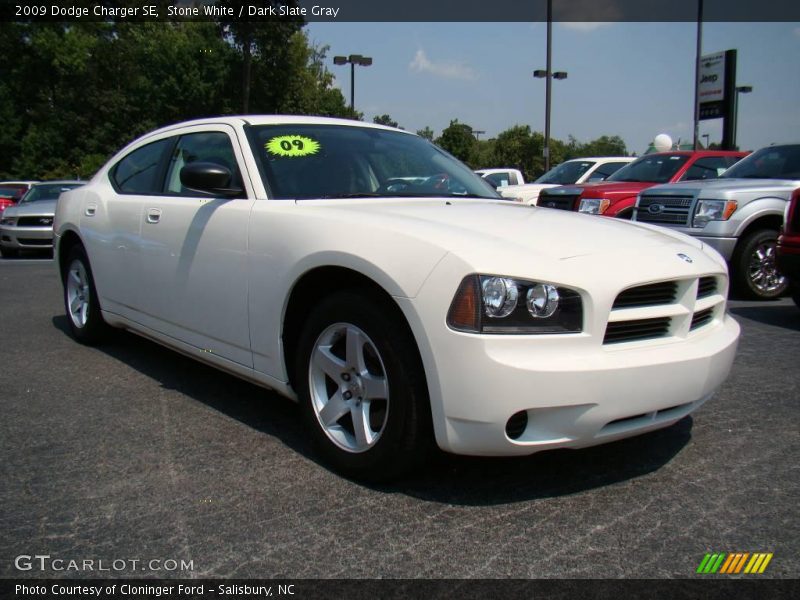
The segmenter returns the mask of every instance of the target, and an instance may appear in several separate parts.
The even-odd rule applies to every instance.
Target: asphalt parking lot
[[[476,459],[441,455],[416,477],[393,486],[369,487],[339,477],[314,461],[295,404],[125,332],[100,349],[81,346],[68,337],[58,278],[50,260],[0,260],[0,482],[0,577],[123,576],[339,578],[387,577],[462,578],[638,577],[692,577],[706,552],[771,552],[775,555],[762,577],[800,577],[800,531],[797,504],[800,493],[800,395],[797,359],[800,354],[800,310],[788,299],[765,303],[732,302],[731,309],[744,329],[734,370],[719,394],[694,415],[668,429],[594,449],[551,452],[521,459]],[[15,557],[40,554],[63,559],[192,561],[192,571],[145,571],[129,567],[107,574],[15,568]]]

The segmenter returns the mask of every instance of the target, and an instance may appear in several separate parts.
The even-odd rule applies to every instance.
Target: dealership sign
[[[726,55],[725,51],[701,57],[699,73],[699,100],[701,104],[706,102],[721,101],[725,98],[725,65]]]

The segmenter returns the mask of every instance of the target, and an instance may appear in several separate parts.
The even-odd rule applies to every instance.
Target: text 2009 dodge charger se
[[[590,446],[670,425],[699,407],[726,378],[734,357],[740,327],[726,312],[727,274],[721,255],[689,237],[648,226],[504,202],[469,169],[422,138],[406,132],[357,122],[322,118],[250,116],[200,120],[163,128],[133,142],[110,160],[86,186],[61,196],[56,217],[57,253],[71,330],[80,342],[98,341],[106,324],[126,328],[299,401],[320,454],[336,468],[356,478],[389,478],[418,463],[433,439],[445,451],[476,455],[521,455],[552,448]]]

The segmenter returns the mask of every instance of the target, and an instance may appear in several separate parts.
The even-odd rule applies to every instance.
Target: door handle
[[[98,206],[94,203],[90,203],[92,204],[88,204],[85,208],[85,215],[90,217],[95,216],[97,207]]]
[[[147,211],[147,222],[153,224],[157,224],[160,220],[161,215],[162,211],[158,208],[149,208]]]

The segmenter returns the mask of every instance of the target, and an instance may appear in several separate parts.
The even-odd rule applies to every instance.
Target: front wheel
[[[64,287],[64,294],[65,310],[72,335],[80,342],[87,345],[93,345],[103,340],[106,336],[108,328],[102,316],[90,265],[83,247],[75,246],[70,250],[62,276]]]
[[[321,302],[312,312],[301,335],[295,378],[304,416],[317,451],[326,462],[347,476],[372,481],[384,481],[398,476],[418,465],[428,447],[430,436],[430,417],[427,391],[417,351],[409,332],[388,315],[382,304],[357,292],[341,292]]]
[[[740,240],[733,258],[732,271],[732,276],[736,289],[743,297],[751,299],[773,299],[784,293],[788,285],[787,278],[778,271],[775,258],[778,234],[775,230],[763,229],[751,232]]]

